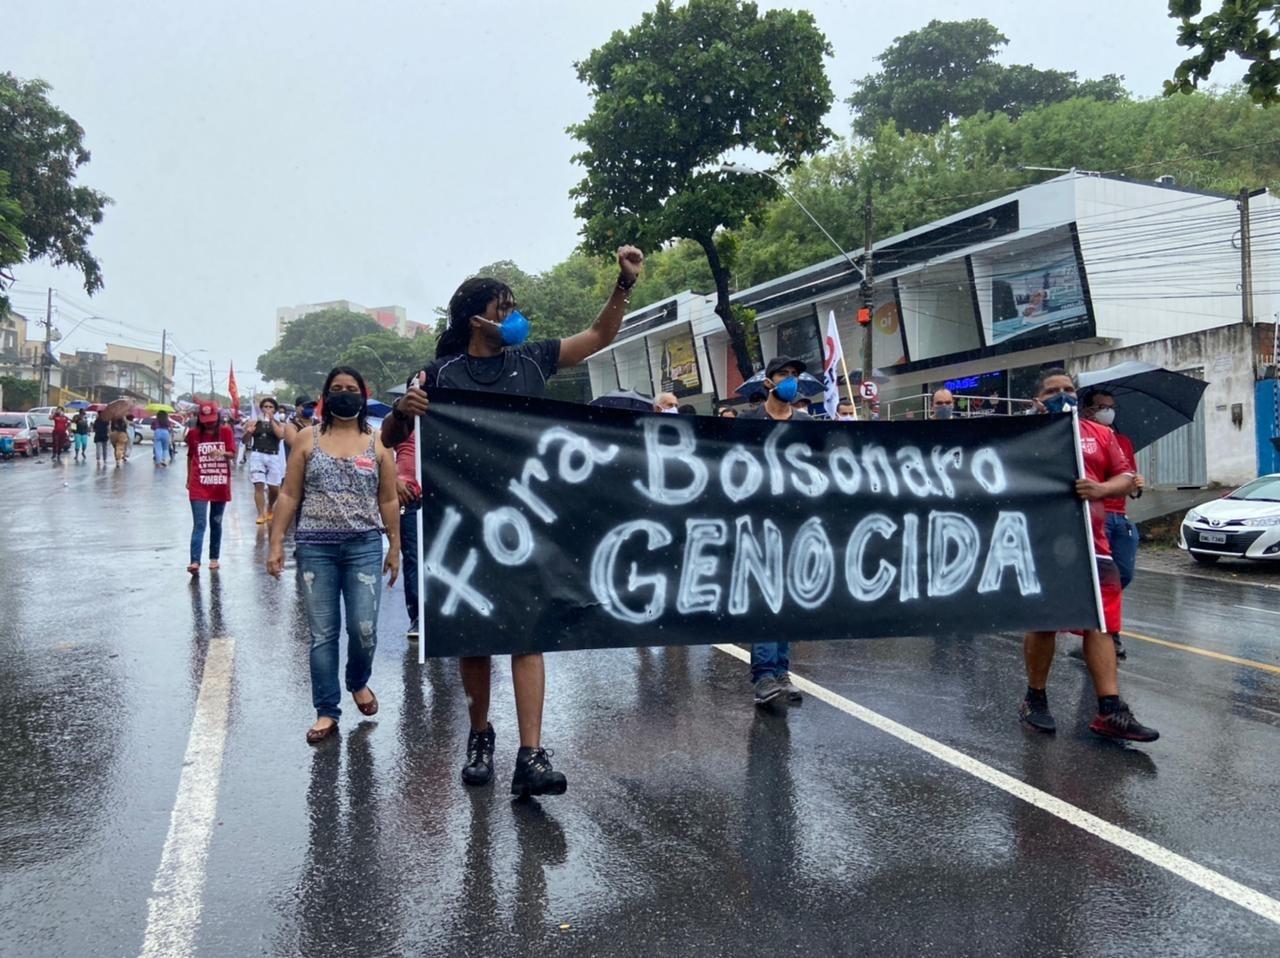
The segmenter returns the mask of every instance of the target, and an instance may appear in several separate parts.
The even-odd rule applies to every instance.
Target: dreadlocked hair
[[[484,277],[473,277],[464,281],[453,295],[449,304],[449,323],[437,341],[436,359],[463,354],[466,350],[470,337],[470,318],[484,313],[489,303],[496,299],[513,298],[512,290],[504,283],[496,279]]]

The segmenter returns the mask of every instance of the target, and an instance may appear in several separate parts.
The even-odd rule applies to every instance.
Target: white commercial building
[[[1280,467],[1271,438],[1279,430],[1274,401],[1275,326],[1280,309],[1280,201],[1263,191],[1248,197],[1253,296],[1243,295],[1241,199],[1166,185],[1072,172],[877,243],[874,253],[875,299],[871,338],[883,418],[923,416],[930,392],[944,385],[961,397],[1028,398],[1040,368],[1060,364],[1077,373],[1137,359],[1202,378],[1209,383],[1197,420],[1140,454],[1140,464],[1158,485],[1232,484]],[[711,296],[687,293],[628,315],[617,342],[589,362],[594,393],[621,386],[651,393],[672,386],[705,413],[715,401],[732,400],[740,380]],[[762,361],[781,354],[804,358],[819,375],[827,317],[835,312],[849,370],[858,379],[863,332],[857,323],[860,273],[841,256],[734,294],[734,303],[756,310]]]

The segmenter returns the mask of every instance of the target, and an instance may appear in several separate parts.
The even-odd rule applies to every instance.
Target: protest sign
[[[1094,566],[1085,513],[1072,488],[1079,468],[1071,416],[998,417],[944,422],[794,422],[658,415],[497,394],[433,389],[430,412],[418,423],[424,498],[420,544],[425,655],[448,656],[779,639],[833,639],[1100,626]]]

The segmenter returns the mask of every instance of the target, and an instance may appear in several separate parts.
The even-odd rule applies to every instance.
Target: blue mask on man
[[[1078,400],[1076,396],[1066,393],[1060,393],[1042,402],[1048,412],[1053,413],[1059,413],[1069,411],[1078,407]]]
[[[783,402],[790,403],[795,400],[798,394],[798,379],[793,376],[789,376],[774,385],[774,393]]]
[[[508,346],[518,346],[525,342],[528,338],[531,326],[529,319],[519,312],[513,310],[503,321],[500,325],[500,332],[503,343]]]

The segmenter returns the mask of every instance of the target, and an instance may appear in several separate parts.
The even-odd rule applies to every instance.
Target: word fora
[[[734,444],[715,464],[698,456],[696,435],[689,423],[649,418],[643,421],[646,478],[633,480],[633,488],[652,504],[685,508],[706,493],[716,471],[723,496],[735,505],[760,494],[779,496],[793,490],[814,500],[825,495],[865,493],[896,500],[903,491],[916,498],[957,497],[954,479],[965,475],[962,449],[934,447],[927,457],[915,446],[898,449],[893,461],[884,447],[868,443],[857,453],[846,444],[824,450],[826,470],[820,469],[808,443],[781,444],[785,428],[774,429],[757,450]],[[831,596],[836,576],[836,551],[820,517],[807,520],[785,550],[782,531],[768,518],[762,523],[762,540],[756,537],[750,516],[734,519],[735,537],[727,592],[711,580],[720,572],[720,559],[712,550],[729,542],[729,522],[720,518],[687,519],[679,582],[674,601],[679,612],[721,613],[745,614],[750,607],[751,582],[773,612],[782,608],[784,593],[802,608],[817,608]],[[598,445],[560,425],[545,430],[508,491],[525,509],[505,505],[483,515],[484,550],[498,564],[512,568],[532,561],[536,542],[529,515],[550,527],[560,518],[541,488],[556,478],[569,486],[585,483],[596,467],[613,462],[620,452],[618,445]],[[646,550],[665,550],[676,538],[663,522],[639,519],[613,528],[596,547],[591,564],[591,587],[601,605],[622,622],[652,622],[668,608],[668,577],[660,571],[642,575],[633,561],[625,589],[620,589],[615,569],[632,536],[646,535]],[[900,529],[893,519],[874,511],[861,519],[844,542],[843,577],[850,596],[863,603],[880,600],[898,579],[900,602],[919,597],[920,515],[903,515],[900,572],[883,558],[873,575],[864,574],[864,558],[873,538],[892,539]],[[933,510],[926,519],[925,592],[932,597],[952,594],[967,585],[982,554],[977,526],[963,514]],[[424,573],[446,587],[439,611],[454,616],[461,602],[485,617],[493,614],[493,602],[472,584],[480,552],[470,547],[460,567],[450,568],[445,558],[464,517],[448,505],[424,558]],[[1023,595],[1040,593],[1024,515],[1009,511],[998,516],[979,584],[979,592],[999,590],[1005,568],[1015,568]],[[967,473],[986,494],[996,495],[1008,488],[1003,465],[995,450],[983,447],[970,456]],[[621,595],[648,589],[648,600],[638,609]],[[546,455],[558,444],[558,456]]]

